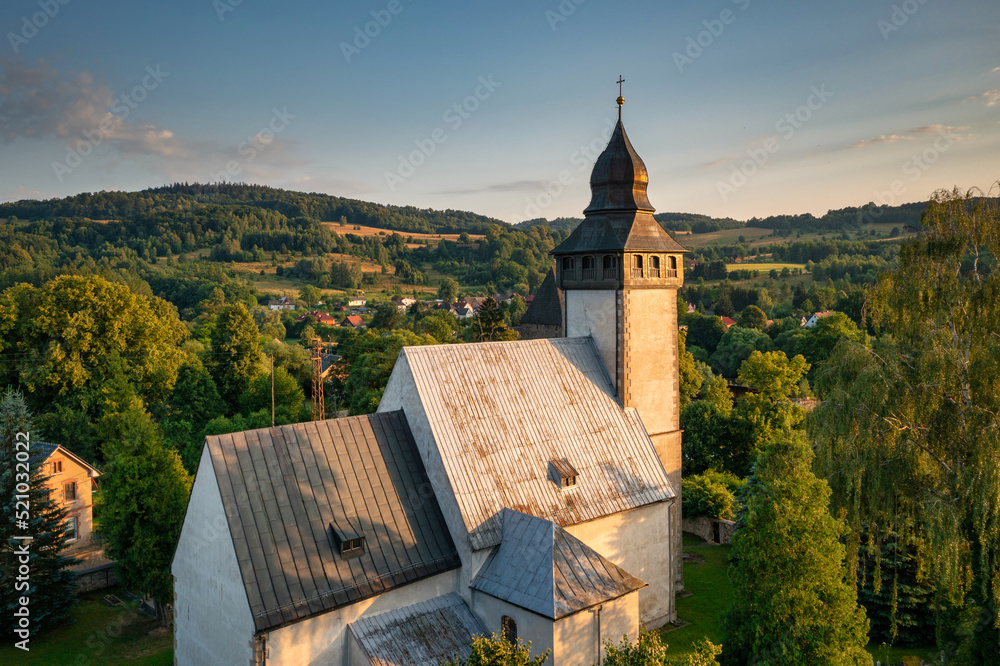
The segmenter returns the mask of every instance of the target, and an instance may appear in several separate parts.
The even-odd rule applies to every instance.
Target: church
[[[533,656],[550,650],[549,665],[570,666],[598,663],[603,643],[675,620],[674,594],[682,588],[677,290],[683,285],[683,249],[657,224],[647,195],[648,174],[622,126],[619,96],[619,121],[591,176],[592,199],[578,228],[553,251],[555,267],[526,314],[523,340],[403,348],[376,413],[207,437],[173,563],[176,664],[419,666],[470,655],[472,636],[493,634],[530,641]]]

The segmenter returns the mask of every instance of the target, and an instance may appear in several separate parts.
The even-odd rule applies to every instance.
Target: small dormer
[[[357,557],[363,554],[366,550],[366,538],[362,535],[349,530],[341,530],[331,523],[329,526],[332,545],[335,551],[344,559],[349,559]]]
[[[573,488],[577,485],[578,473],[576,469],[564,458],[557,458],[549,461],[549,478],[561,489]]]

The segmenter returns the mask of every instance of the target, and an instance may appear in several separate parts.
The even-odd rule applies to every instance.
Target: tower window
[[[517,626],[515,620],[509,616],[504,615],[501,619],[501,629],[503,638],[511,644],[515,644],[517,641]]]
[[[575,279],[575,262],[573,257],[564,257],[562,260],[562,270],[564,279]]]
[[[592,280],[596,279],[596,265],[595,258],[591,256],[584,256],[582,259],[582,279],[587,280]]]
[[[613,255],[605,255],[603,258],[603,276],[605,280],[616,280],[618,277],[618,257]]]
[[[643,264],[643,259],[642,255],[633,255],[631,274],[631,278],[640,278],[644,277]]]
[[[660,278],[660,257],[656,256],[651,256],[649,262],[648,277],[653,278]]]
[[[671,255],[668,259],[669,264],[668,265],[667,274],[665,277],[673,278],[677,278],[677,258]]]

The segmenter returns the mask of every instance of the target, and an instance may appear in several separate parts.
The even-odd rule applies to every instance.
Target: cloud
[[[906,141],[913,140],[915,137],[897,134],[884,135],[884,134],[876,137],[864,139],[851,144],[848,148],[851,149],[861,148],[879,144],[889,144],[901,141]]]
[[[934,124],[911,128],[899,133],[885,134],[874,137],[861,140],[849,145],[847,149],[865,148],[873,145],[897,143],[903,141],[911,141],[916,139],[920,135],[947,133],[945,134],[953,134],[957,132],[967,131],[970,127],[958,126],[952,126],[940,124]]]
[[[61,73],[41,59],[34,64],[11,59],[1,59],[3,74],[0,78],[0,142],[9,143],[21,138],[41,139],[53,136],[65,139],[71,145],[88,141],[86,132],[117,148],[124,156],[153,154],[163,157],[183,156],[186,150],[171,130],[144,123],[129,122],[126,115],[132,110],[114,96],[109,88],[95,83],[93,75],[88,72]],[[124,112],[117,116],[109,110],[120,106]]]
[[[544,189],[547,184],[546,181],[538,180],[519,180],[485,186],[486,187],[452,190],[439,192],[436,194],[455,195],[461,195],[491,193],[504,193],[528,191],[535,191],[540,189]]]
[[[234,180],[252,178],[261,182],[287,179],[289,170],[306,165],[306,161],[296,158],[296,143],[265,128],[267,120],[263,118],[258,132],[249,131],[244,142],[222,145],[215,141],[197,141],[178,137],[172,129],[136,120],[134,110],[142,107],[139,90],[144,90],[143,100],[164,81],[169,85],[169,73],[152,66],[138,72],[135,89],[117,98],[108,86],[99,84],[90,72],[61,72],[42,59],[32,63],[0,57],[0,145],[22,139],[44,139],[54,137],[66,140],[67,161],[71,150],[87,155],[99,148],[115,167],[119,160],[141,160],[143,165],[169,179],[206,181],[234,161],[240,166]]]
[[[991,73],[995,73],[1000,72],[1000,67],[996,67],[991,70]]]
[[[725,156],[701,164],[698,168],[710,168],[727,164],[732,162],[739,158],[735,156]]]
[[[983,93],[980,97],[986,104],[989,108],[1000,104],[1000,89],[995,90],[991,90]]]

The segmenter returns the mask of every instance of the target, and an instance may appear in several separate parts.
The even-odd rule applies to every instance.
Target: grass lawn
[[[732,589],[727,573],[730,546],[698,545],[703,543],[700,538],[688,533],[683,533],[684,551],[700,557],[705,561],[689,561],[684,564],[685,591],[692,594],[677,599],[676,606],[679,620],[689,623],[679,628],[667,628],[661,631],[662,639],[670,646],[669,655],[690,654],[695,644],[705,636],[715,644],[722,644],[721,615],[731,603]],[[935,652],[934,648],[885,648],[875,645],[868,645],[869,652],[884,665],[901,663],[906,657],[918,657],[931,662]]]
[[[73,620],[65,626],[40,636],[32,636],[28,653],[13,647],[12,643],[0,646],[0,663],[27,666],[50,666],[56,664],[72,666],[135,664],[143,666],[170,666],[173,662],[173,638],[167,630],[160,628],[159,621],[142,614],[130,603],[114,608],[105,605],[101,600],[108,592],[121,595],[117,589],[83,594],[72,614]]]
[[[768,273],[772,270],[776,270],[779,272],[786,267],[790,270],[801,269],[805,270],[805,264],[772,262],[764,263],[754,263],[727,263],[726,266],[727,271],[740,270],[752,270],[761,273]]]

